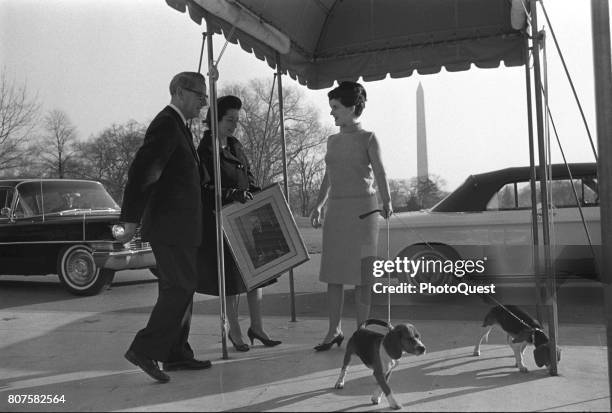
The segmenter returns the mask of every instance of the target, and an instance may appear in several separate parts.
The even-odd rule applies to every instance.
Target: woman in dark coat
[[[218,134],[220,146],[220,167],[223,205],[236,201],[244,203],[253,198],[252,193],[261,190],[255,184],[255,180],[250,170],[248,160],[239,141],[233,135],[237,127],[242,103],[238,97],[229,95],[218,98]],[[249,346],[243,340],[238,319],[239,293],[247,292],[251,324],[247,333],[252,345],[257,338],[266,346],[277,346],[281,341],[271,340],[263,329],[261,310],[262,288],[257,288],[248,292],[242,280],[239,270],[227,244],[224,245],[225,283],[227,299],[227,317],[230,329],[228,336],[237,351],[249,351]],[[213,149],[211,132],[207,129],[197,150],[199,156],[211,179],[203,192],[204,234],[201,250],[199,256],[201,265],[198,292],[219,296],[217,269],[216,248],[214,180]],[[205,122],[210,126],[210,108]]]

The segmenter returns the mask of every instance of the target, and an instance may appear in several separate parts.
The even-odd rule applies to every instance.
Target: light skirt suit
[[[372,264],[377,252],[379,214],[373,214],[364,219],[359,219],[360,215],[379,208],[375,190],[373,186],[375,178],[382,201],[387,202],[391,199],[383,165],[381,160],[378,142],[374,133],[359,129],[355,132],[341,133],[330,136],[327,143],[327,152],[325,157],[326,169],[330,186],[328,195],[327,206],[323,222],[323,236],[320,281],[333,284],[368,285],[373,281]]]

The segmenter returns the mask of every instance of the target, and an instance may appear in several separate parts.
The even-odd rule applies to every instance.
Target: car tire
[[[115,271],[106,269],[101,269],[96,265],[90,248],[84,245],[74,245],[63,249],[58,256],[57,271],[62,284],[71,294],[82,296],[89,296],[98,294],[103,289],[111,283],[114,277]]]
[[[397,256],[403,258],[405,257],[414,262],[419,261],[455,261],[461,258],[454,249],[448,246],[440,244],[420,244],[410,246],[401,251]],[[430,283],[435,286],[452,285],[457,284],[459,279],[453,273],[437,273],[431,274],[420,271],[413,276],[403,273],[399,280],[407,282],[419,287],[421,283]],[[422,295],[427,295],[432,296],[438,294],[432,293],[427,293],[423,292]]]

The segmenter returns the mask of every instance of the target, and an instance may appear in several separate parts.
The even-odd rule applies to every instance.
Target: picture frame
[[[284,273],[310,259],[305,245],[279,184],[274,184],[253,195],[254,199],[244,204],[238,203],[233,203],[223,208],[223,225],[225,238],[238,267],[247,290],[250,291],[267,282],[278,277]]]

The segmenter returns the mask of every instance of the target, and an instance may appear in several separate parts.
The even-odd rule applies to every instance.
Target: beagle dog
[[[397,365],[404,351],[411,354],[420,355],[424,354],[426,349],[420,339],[420,334],[412,324],[400,324],[394,327],[383,321],[375,319],[367,319],[351,337],[348,342],[340,375],[335,385],[336,390],[344,388],[345,378],[353,353],[357,354],[364,364],[372,370],[378,384],[371,398],[372,404],[379,404],[384,391],[390,406],[394,409],[401,409],[401,405],[396,401],[388,383],[391,372]],[[387,327],[389,331],[386,335],[366,329],[367,325],[376,325]]]
[[[499,325],[507,334],[507,340],[514,353],[516,361],[516,366],[522,372],[529,372],[523,361],[523,352],[528,344],[532,344],[535,346],[534,353],[534,358],[537,366],[540,367],[544,366],[548,367],[551,363],[549,338],[542,329],[540,323],[529,315],[514,305],[509,305],[503,306],[499,305],[491,309],[486,315],[482,326],[483,330],[483,334],[475,346],[473,356],[480,356],[480,346],[483,340],[488,341],[488,336],[490,332],[495,325]],[[558,362],[560,359],[560,349],[556,348]]]

